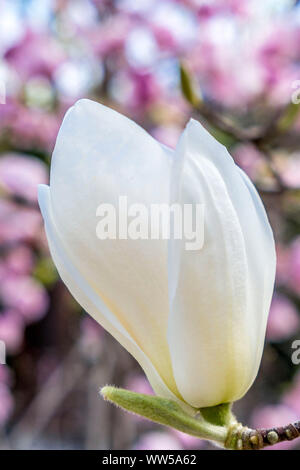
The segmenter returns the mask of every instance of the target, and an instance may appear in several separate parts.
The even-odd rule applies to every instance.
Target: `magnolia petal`
[[[149,359],[118,320],[116,316],[110,310],[100,296],[94,291],[81,274],[76,267],[69,252],[69,248],[65,246],[58,231],[54,220],[51,206],[50,191],[48,186],[44,185],[39,185],[39,203],[45,223],[45,227],[51,255],[62,279],[70,291],[73,296],[83,308],[117,340],[139,363],[143,369],[152,387],[156,394],[166,398],[174,400],[180,404],[187,412],[192,413],[191,407],[179,400],[166,385]]]
[[[225,147],[206,131],[204,127],[197,121],[191,120],[188,130],[190,147],[199,148],[202,143],[203,153],[208,160],[213,162],[223,179],[234,208],[237,214],[244,238],[248,269],[248,295],[247,299],[248,313],[252,328],[253,342],[256,346],[255,362],[253,360],[253,373],[249,375],[249,382],[246,388],[250,387],[257,374],[263,349],[267,321],[274,285],[276,265],[276,257],[273,233],[269,223],[267,215],[261,200],[254,186],[246,174],[237,166]]]
[[[172,153],[157,142],[141,128],[124,116],[100,104],[87,100],[80,100],[66,115],[58,136],[51,164],[50,193],[53,218],[63,244],[67,247],[73,264],[91,288],[113,314],[134,341],[149,359],[168,388],[175,394],[179,395],[173,376],[169,351],[166,336],[168,317],[167,262],[167,240],[162,240],[98,239],[95,232],[99,220],[95,214],[100,203],[111,204],[117,209],[120,196],[126,196],[128,204],[142,203],[146,206],[155,203],[167,203],[169,199],[169,184]]]
[[[274,281],[275,257],[273,236],[261,202],[251,184],[236,166],[224,147],[220,144],[196,121],[190,121],[180,140],[177,150],[181,171],[177,192],[172,197],[184,203],[205,203],[205,238],[203,248],[199,251],[186,251],[183,243],[170,242],[169,271],[170,310],[168,337],[175,379],[179,390],[185,400],[195,407],[212,406],[223,402],[236,400],[244,395],[256,376],[261,356],[265,328]]]

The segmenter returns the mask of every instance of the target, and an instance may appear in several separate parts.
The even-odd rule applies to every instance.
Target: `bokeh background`
[[[199,120],[228,148],[238,164],[247,172],[263,198],[276,237],[278,264],[275,296],[272,304],[262,365],[256,382],[245,398],[234,406],[239,418],[249,425],[263,427],[283,424],[300,418],[300,366],[292,363],[292,342],[300,338],[300,108],[300,8],[296,1],[224,0],[11,0],[0,2],[0,82],[6,86],[6,102],[0,105],[0,337],[7,345],[7,365],[0,365],[0,449],[205,449],[214,447],[208,443],[150,423],[115,409],[99,397],[98,388],[108,383],[147,393],[151,390],[141,370],[129,354],[75,303],[58,277],[49,255],[37,202],[37,184],[47,182],[52,151],[58,129],[66,109],[80,97],[89,97],[108,105],[137,121],[161,142],[173,147],[190,116]],[[284,449],[300,448],[298,442],[281,444]]]

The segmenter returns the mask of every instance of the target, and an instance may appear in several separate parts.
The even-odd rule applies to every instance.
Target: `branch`
[[[299,421],[292,424],[292,423],[285,426],[265,429],[252,429],[242,426],[241,424],[233,425],[229,431],[225,444],[226,448],[237,450],[259,450],[265,447],[274,445],[286,441],[290,441],[300,437],[300,421]]]

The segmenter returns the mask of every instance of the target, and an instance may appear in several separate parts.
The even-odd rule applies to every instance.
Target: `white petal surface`
[[[237,399],[244,395],[256,376],[261,357],[266,323],[273,288],[275,271],[275,256],[273,236],[262,204],[252,184],[235,164],[224,147],[220,144],[197,122],[192,120],[182,136],[176,152],[182,168],[177,194],[172,196],[184,203],[204,203],[205,219],[204,247],[199,251],[186,251],[183,244],[170,243],[169,270],[170,312],[168,336],[175,378],[179,391],[187,402],[196,407],[212,406],[220,403]]]
[[[49,210],[44,214],[49,233],[55,223],[55,233],[49,237],[49,242],[61,274],[70,290],[82,305],[103,324],[103,305],[112,315],[109,321],[113,325],[113,317],[119,326],[103,325],[137,358],[149,375],[150,362],[165,384],[173,393],[178,394],[173,376],[166,336],[168,316],[167,266],[167,241],[133,240],[99,240],[96,236],[96,210],[100,203],[111,203],[117,207],[119,195],[128,196],[128,203],[143,203],[168,202],[171,152],[159,144],[142,129],[130,120],[110,109],[89,100],[81,100],[67,113],[58,136],[52,160],[50,183],[50,202],[52,219],[48,218]],[[89,295],[73,275],[74,269],[91,289]],[[66,251],[73,272],[66,270],[62,249]],[[149,377],[155,389],[158,378]],[[56,246],[61,244],[61,255],[56,255]],[[149,365],[141,357],[141,350]],[[99,300],[92,300],[91,294]],[[128,335],[126,340],[124,332]]]
[[[177,401],[189,412],[189,408],[184,404],[169,390],[149,359],[131,337],[116,317],[109,309],[102,299],[91,287],[76,268],[70,258],[68,249],[63,243],[57,230],[51,209],[50,192],[49,187],[45,185],[39,185],[39,202],[44,219],[47,237],[52,257],[63,281],[68,287],[73,296],[84,309],[92,315],[94,319],[108,331],[133,355],[143,368],[153,388],[158,395]]]

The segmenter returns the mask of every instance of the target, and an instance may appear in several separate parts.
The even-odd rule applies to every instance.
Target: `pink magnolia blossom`
[[[8,309],[0,313],[0,339],[5,343],[7,350],[7,354],[15,354],[19,352],[22,345],[23,340],[24,328],[24,322],[21,316],[16,311]]]
[[[198,6],[197,13],[200,20],[205,20],[210,19],[217,15],[227,15],[231,14],[237,16],[242,16],[240,17],[248,16],[249,12],[249,1],[245,0],[215,0],[208,2],[203,2],[201,4],[195,0],[195,7]]]
[[[129,74],[130,78],[132,82],[133,90],[131,100],[131,106],[140,109],[142,109],[153,105],[155,101],[157,101],[160,95],[161,91],[159,84],[153,74],[146,72],[135,70],[131,70]]]
[[[233,154],[234,158],[236,162],[247,174],[252,180],[256,180],[258,176],[259,172],[262,167],[264,163],[262,154],[253,146],[249,144],[243,144],[235,148]]]
[[[91,46],[95,54],[101,57],[107,57],[107,56],[122,52],[126,41],[127,36],[132,26],[132,20],[124,15],[120,14],[109,18],[105,23],[96,28],[92,28],[90,32],[87,33]]]
[[[290,286],[300,295],[300,237],[299,237],[295,239],[290,248],[289,254],[288,277]]]
[[[41,319],[46,313],[48,306],[48,296],[46,291],[43,286],[30,277],[24,276],[8,275],[2,282],[0,288],[0,292],[2,301],[6,306],[17,310],[23,317],[26,323],[30,323]]]
[[[44,111],[34,108],[27,108],[19,104],[18,111],[9,124],[9,128],[12,135],[12,140],[17,146],[20,140],[21,140],[23,148],[42,148],[49,152],[53,150],[54,145],[61,120],[60,118],[60,114],[56,114]]]
[[[34,157],[14,153],[10,153],[0,157],[0,186],[7,192],[24,198],[31,202],[37,202],[37,185],[42,182],[47,184],[48,180],[48,172],[45,164],[40,160]]]
[[[257,51],[257,58],[263,72],[264,80],[264,86],[270,102],[276,105],[282,105],[289,102],[291,97],[291,83],[299,77],[299,68],[297,64],[300,54],[299,42],[300,30],[299,26],[290,23],[291,18],[287,17],[280,22],[275,22],[269,34],[264,38]]]
[[[0,105],[0,120],[1,128],[5,130],[16,117],[17,110],[18,108],[18,104],[15,98],[13,98],[7,97],[5,106]]]
[[[170,30],[164,27],[157,25],[154,24],[151,26],[152,32],[161,51],[165,51],[175,53],[178,48],[178,43]]]
[[[5,58],[8,63],[16,70],[21,77],[25,80],[33,76],[45,76],[51,78],[54,71],[65,59],[65,55],[63,49],[55,39],[54,37],[46,34],[36,34],[31,31],[27,31],[25,35],[20,42],[7,51]]]
[[[32,250],[27,246],[22,244],[16,246],[10,250],[8,252],[4,258],[7,270],[11,273],[20,274],[28,274],[32,271],[34,264],[34,260]]]
[[[0,243],[11,243],[25,241],[34,241],[41,230],[42,225],[40,213],[36,209],[22,206],[6,199],[0,199]]]
[[[300,321],[300,317],[294,304],[286,297],[282,295],[277,294],[273,298],[271,306],[267,327],[267,339],[271,341],[280,341],[290,337],[294,335],[299,331]]]

